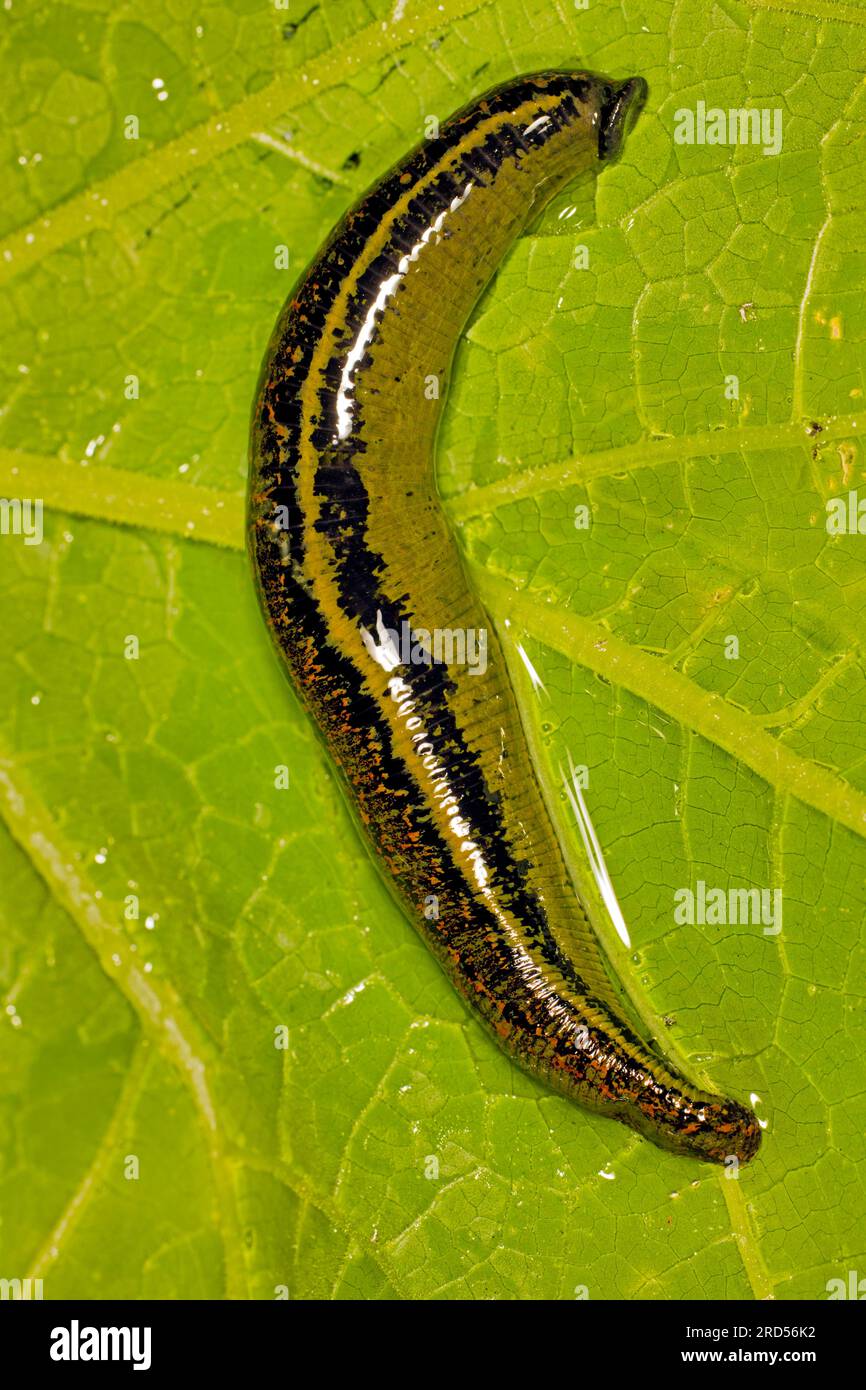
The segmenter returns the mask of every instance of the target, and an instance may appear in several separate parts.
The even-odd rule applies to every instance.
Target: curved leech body
[[[589,74],[549,72],[511,82],[464,109],[383,178],[339,225],[296,288],[275,325],[252,414],[250,543],[265,614],[292,680],[324,738],[355,812],[401,904],[454,983],[517,1063],[590,1109],[617,1118],[661,1145],[711,1160],[752,1157],[761,1139],[756,1117],[736,1102],[698,1091],[654,1054],[623,1019],[588,921],[572,885],[532,767],[501,648],[471,588],[436,495],[433,466],[436,430],[454,348],[481,291],[532,214],[575,175],[615,155],[645,91],[639,79],[617,85]],[[441,661],[420,660],[436,632],[459,636]],[[459,633],[471,649],[461,665]]]

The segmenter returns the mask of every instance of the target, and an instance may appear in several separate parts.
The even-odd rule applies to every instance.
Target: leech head
[[[641,77],[634,77],[620,83],[611,83],[603,88],[598,131],[598,153],[600,158],[608,162],[612,161],[619,155],[626,137],[645,103],[648,90],[646,82]]]

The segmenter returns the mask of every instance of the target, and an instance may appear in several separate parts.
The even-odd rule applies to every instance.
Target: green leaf
[[[795,0],[528,6],[516,0],[333,0],[308,6],[213,5],[189,19],[170,8],[9,9],[3,44],[12,81],[2,124],[0,494],[45,500],[43,544],[0,536],[4,637],[0,653],[0,1277],[43,1279],[45,1297],[624,1298],[825,1298],[828,1280],[866,1271],[864,940],[866,798],[863,629],[866,599],[866,540],[827,532],[826,501],[866,487],[863,451],[866,5]],[[585,1114],[517,1072],[470,1017],[395,907],[362,847],[319,745],[272,657],[242,547],[248,413],[262,353],[290,284],[350,202],[423,134],[424,122],[518,71],[572,64],[648,79],[651,98],[619,165],[565,195],[513,249],[461,344],[441,441],[440,486],[480,590],[506,639],[534,750],[581,877],[590,878],[558,774],[569,758],[590,770],[586,798],[632,938],[630,950],[601,925],[613,965],[660,1044],[700,1082],[756,1101],[767,1128],[761,1156],[734,1181]],[[676,893],[698,885],[783,890],[783,928],[677,924]],[[782,111],[783,148],[675,143],[677,112],[698,105]],[[533,688],[518,643],[544,682]]]

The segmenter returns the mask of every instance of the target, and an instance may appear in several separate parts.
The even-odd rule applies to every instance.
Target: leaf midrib
[[[744,763],[780,793],[791,795],[866,839],[866,796],[837,774],[789,749],[765,730],[770,718],[752,715],[724,697],[707,691],[663,660],[614,636],[602,623],[540,603],[514,589],[508,577],[472,563],[471,568],[480,592],[490,609],[518,619],[529,636],[647,701]],[[39,496],[50,472],[52,505],[77,515],[170,534],[185,540],[197,540],[240,551],[245,548],[243,496],[93,465],[84,468],[0,449],[0,488],[12,481],[14,491]],[[837,662],[830,675],[837,675],[845,664]]]
[[[376,20],[304,66],[279,75],[272,83],[226,110],[218,113],[171,141],[131,161],[118,171],[43,213],[0,241],[0,285],[29,269],[60,247],[97,229],[112,229],[119,214],[245,142],[278,117],[297,109],[363,71],[380,58],[394,54],[423,37],[484,7],[484,0],[421,0],[388,25]]]

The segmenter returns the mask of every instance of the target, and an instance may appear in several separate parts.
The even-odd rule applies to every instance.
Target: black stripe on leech
[[[349,711],[355,713],[354,730],[360,736],[374,724],[380,748],[381,780],[394,804],[399,793],[403,793],[413,817],[413,825],[422,835],[437,864],[442,883],[434,885],[455,904],[467,896],[467,882],[450,849],[438,831],[402,757],[394,753],[390,729],[375,699],[365,695],[363,677],[352,661],[333,646],[329,639],[327,621],[313,596],[281,567],[268,533],[257,533],[257,553],[264,587],[275,611],[288,610],[292,628],[304,642],[313,640],[322,672],[318,695],[322,696],[322,689],[340,695],[340,720],[347,718],[343,703],[347,698]],[[472,896],[474,927],[480,932],[498,934],[497,922],[492,913]],[[322,702],[327,712],[327,698]]]
[[[313,491],[323,500],[315,528],[328,539],[337,563],[335,576],[341,609],[348,618],[374,632],[380,619],[388,629],[400,631],[408,616],[403,608],[382,594],[378,580],[385,568],[384,558],[365,543],[370,503],[358,472],[349,462],[350,453],[363,450],[363,422],[353,399],[351,433],[341,450],[327,449],[329,428],[336,433],[336,397],[322,388],[318,393],[324,419],[313,432],[312,447],[327,457],[317,467]],[[471,815],[476,825],[476,835],[501,887],[510,895],[509,907],[520,917],[546,960],[582,988],[582,982],[553,939],[544,909],[527,887],[529,866],[507,850],[507,829],[498,799],[485,781],[479,757],[467,747],[448,701],[444,682],[422,694],[415,679],[413,697],[426,703],[426,719],[446,744],[450,767],[470,792]],[[393,252],[388,245],[366,271],[349,304],[346,323],[360,329],[384,279],[396,270]],[[450,206],[458,190],[451,171],[445,168],[419,199],[410,200],[405,220],[421,217],[428,223]],[[365,222],[369,204],[387,202],[388,185],[405,197],[404,179],[394,177],[361,208],[361,218],[351,220],[330,249],[343,262],[353,259],[353,247],[340,244],[356,240],[356,224]],[[488,136],[491,162],[520,157],[528,148],[511,126]],[[342,375],[342,361],[333,358],[325,370],[329,383]],[[565,118],[545,122],[546,135],[552,134]],[[364,369],[359,361],[355,375]],[[449,681],[452,695],[457,688]]]
[[[303,376],[302,367],[308,367],[333,303],[365,249],[370,237],[408,191],[405,176],[409,172],[409,187],[425,178],[451,150],[454,131],[464,125],[463,137],[504,109],[512,110],[515,97],[522,103],[538,96],[540,83],[533,82],[494,96],[483,111],[479,106],[446,122],[439,139],[425,142],[362,201],[336,228],[325,248],[295,290],[293,318],[296,332],[293,344],[301,349],[301,357],[291,374],[299,381]],[[411,249],[429,225],[430,213],[419,205],[397,220],[388,246],[376,265],[376,272],[395,273],[398,257]],[[527,148],[524,142],[517,149],[517,133],[512,125],[504,124],[486,135],[481,144],[468,152],[496,170]],[[364,275],[366,294],[355,287],[340,338],[353,342],[380,287],[375,274]],[[281,396],[278,381],[274,403],[276,420],[288,427],[294,424],[299,440],[304,422],[298,391],[287,391]],[[459,192],[455,166],[444,169],[435,184],[423,194],[441,199],[435,217]],[[574,79],[551,73],[541,91],[548,95],[574,90]],[[563,115],[554,108],[544,127],[533,133],[533,143],[541,143],[563,124]],[[561,105],[576,118],[581,114],[571,99]],[[329,380],[343,368],[337,363],[328,365]]]
[[[311,272],[296,293],[299,314],[312,324],[323,328],[326,314],[352,267],[358,262],[371,236],[411,187],[425,179],[451,151],[453,130],[461,121],[447,122],[439,139],[426,142],[363,200],[338,227],[316,264],[317,295],[305,294],[312,278]],[[451,164],[410,203],[395,225],[387,246],[354,286],[341,337],[354,341],[385,278],[396,272],[399,256],[412,249],[432,222],[466,187],[456,176],[460,163],[451,155]],[[518,160],[559,131],[571,119],[578,120],[581,114],[570,94],[558,107],[542,113],[549,118],[534,132],[529,145],[515,126],[506,122],[486,134],[482,142],[461,155],[462,161],[479,159],[487,169],[498,171],[507,160]],[[476,107],[469,113],[471,120],[463,137],[499,111],[513,108],[504,95],[485,112]],[[552,74],[544,95],[574,89],[567,79]],[[526,84],[525,101],[539,94],[535,84]],[[470,165],[468,173],[479,182],[485,182]]]
[[[585,985],[550,937],[546,916],[535,898],[525,890],[526,869],[506,850],[506,829],[497,807],[496,816],[478,814],[500,800],[485,783],[477,755],[467,749],[446,698],[456,687],[440,668],[427,673],[426,681],[414,672],[413,698],[428,707],[431,730],[442,743],[441,756],[447,758],[449,786],[469,798],[473,817],[479,824],[479,839],[500,883],[509,893],[509,907],[531,927],[534,920],[538,945],[545,960],[570,979],[577,993],[586,994]],[[345,560],[353,552],[364,557],[368,570],[374,556],[363,542],[369,500],[357,472],[352,468],[338,467],[318,470],[332,484],[334,507],[322,509],[331,512],[330,524],[316,523],[329,537]],[[364,723],[371,717],[371,700],[362,697],[360,681],[352,663],[338,654],[329,642],[325,622],[311,598],[283,569],[278,602],[288,602],[290,590],[294,592],[293,606],[307,609],[300,629],[309,634],[315,618],[316,636],[323,664],[334,674],[338,666],[341,685],[355,683],[354,704],[363,705]],[[366,624],[374,630],[380,612],[386,626],[401,632],[405,611],[389,602],[377,591],[371,602],[378,606]],[[281,475],[281,484],[271,493],[273,500],[287,506],[291,516],[300,510],[294,483],[287,478],[285,470],[278,463],[275,470]],[[424,791],[413,778],[411,788],[417,795],[428,834],[436,834],[440,862],[451,862],[448,849],[435,830],[424,800]],[[378,723],[380,735],[387,744],[391,774],[406,772],[402,759],[394,758],[387,722]],[[490,918],[489,929],[495,927],[495,920],[472,895],[476,906]],[[461,871],[454,869],[463,892],[467,885]],[[278,452],[275,440],[271,449]]]
[[[468,747],[448,697],[457,693],[457,686],[444,667],[400,667],[401,675],[409,682],[416,709],[431,737],[437,741],[436,755],[447,768],[449,782],[459,782],[467,805],[466,814],[472,821],[474,841],[479,845],[497,887],[505,894],[507,910],[522,922],[530,945],[541,953],[543,960],[561,973],[578,993],[587,994],[587,989],[573,963],[563,953],[551,932],[546,912],[527,882],[531,868],[531,861],[518,859],[512,847],[500,796],[487,783],[479,754]],[[317,469],[315,492],[322,500],[320,516],[314,525],[329,539],[336,562],[334,578],[341,610],[348,619],[375,633],[379,620],[389,630],[399,632],[411,621],[407,610],[382,592],[378,578],[385,568],[384,558],[366,544],[369,499],[357,470],[348,465],[337,469],[321,466]],[[425,792],[419,774],[413,774],[414,785],[423,802]]]
[[[287,606],[297,631],[315,641],[320,662],[330,689],[348,694],[350,708],[356,712],[356,728],[360,736],[373,720],[380,747],[381,777],[392,797],[405,792],[413,815],[413,827],[421,833],[436,862],[441,882],[434,885],[445,900],[455,904],[469,896],[472,910],[471,925],[463,928],[463,937],[447,940],[461,951],[461,970],[471,986],[477,982],[494,986],[493,993],[501,999],[503,1019],[516,1027],[529,1025],[523,1001],[514,997],[510,945],[504,941],[499,921],[470,888],[465,875],[431,818],[423,797],[417,799],[418,787],[401,756],[394,754],[390,728],[381,715],[377,702],[364,695],[362,677],[352,662],[329,642],[326,620],[311,594],[288,575],[271,553],[262,554],[262,542],[268,546],[267,538],[259,537],[259,557],[262,576],[267,588],[278,571],[282,581],[273,597],[275,606]],[[603,1007],[589,994],[582,979],[576,975],[569,961],[556,959],[547,962],[559,967],[572,985],[576,996],[584,998],[589,1007]],[[491,969],[491,952],[487,946],[477,957],[471,946],[493,936],[501,945],[501,963],[498,969]],[[611,1040],[600,1030],[591,1030],[600,1047],[611,1046]],[[624,1040],[638,1046],[638,1039],[623,1028]],[[533,996],[535,1007],[544,1007],[544,1001]],[[428,931],[434,942],[438,940],[435,930]]]

